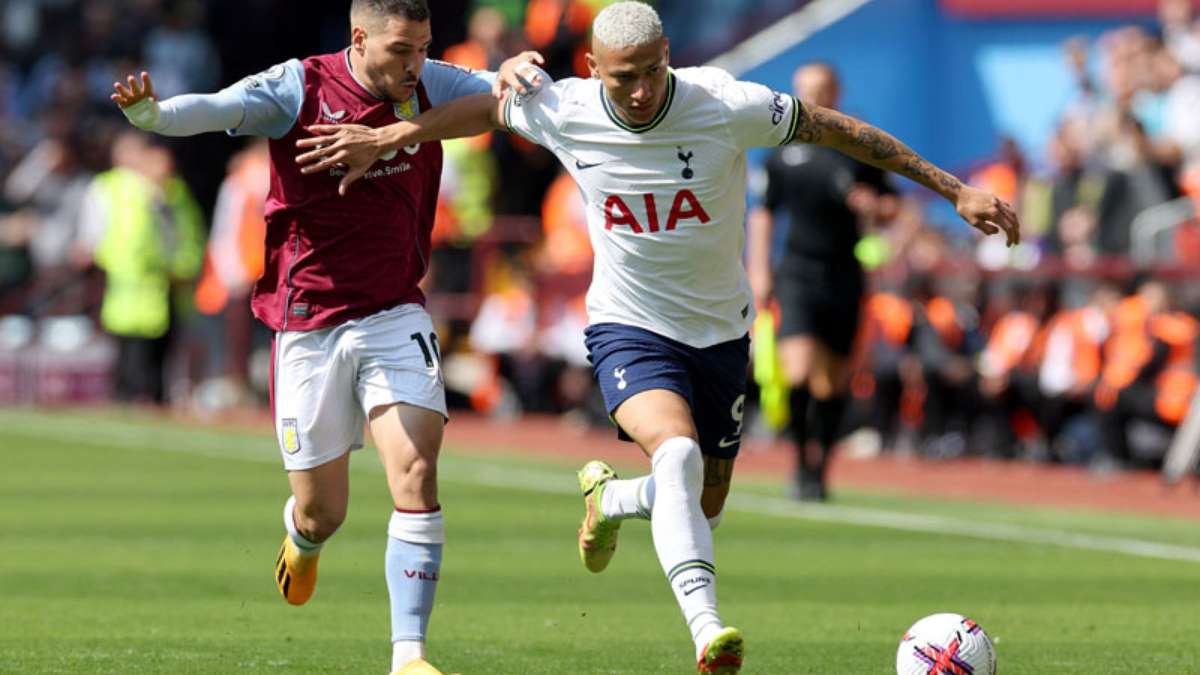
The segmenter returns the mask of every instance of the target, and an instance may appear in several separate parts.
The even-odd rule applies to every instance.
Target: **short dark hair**
[[[377,16],[384,17],[398,16],[411,21],[428,21],[430,17],[430,11],[426,0],[352,0],[351,7],[351,18],[363,12],[368,12]]]

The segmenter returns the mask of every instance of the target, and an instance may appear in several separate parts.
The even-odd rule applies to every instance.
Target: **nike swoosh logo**
[[[321,106],[323,114],[335,122],[339,120],[346,115],[346,110],[341,110],[333,112],[325,102],[321,102]]]
[[[577,170],[584,170],[592,168],[598,166],[604,162],[590,163],[585,163],[579,160],[576,160],[575,163]]]
[[[723,437],[718,441],[718,446],[722,448],[726,448],[740,443],[740,437],[736,437],[732,440]]]
[[[685,590],[683,594],[686,596],[690,595],[692,593],[702,589],[707,588],[708,584],[703,584],[705,585],[695,586],[687,590]]]

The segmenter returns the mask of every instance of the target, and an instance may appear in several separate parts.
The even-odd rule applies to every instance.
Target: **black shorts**
[[[775,295],[780,307],[781,321],[778,330],[778,338],[803,335],[814,337],[836,354],[846,356],[850,354],[858,329],[864,285],[863,274],[857,264],[835,267],[825,263],[813,264],[795,260],[785,262],[785,270],[776,275]]]

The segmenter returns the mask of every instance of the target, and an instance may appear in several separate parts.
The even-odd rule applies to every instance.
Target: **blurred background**
[[[815,60],[831,64],[841,77],[842,109],[896,134],[931,160],[1016,204],[1024,222],[1023,243],[1014,249],[980,238],[928,192],[898,179],[902,207],[891,220],[866,219],[857,253],[871,284],[854,358],[854,405],[844,427],[846,451],[858,456],[892,453],[942,459],[976,455],[1016,461],[1074,463],[1098,473],[1158,468],[1196,392],[1200,259],[1200,16],[1190,0],[659,0],[675,67],[714,64],[778,90],[791,91],[796,67]],[[0,11],[0,406],[59,406],[123,402],[207,417],[265,411],[271,335],[249,313],[248,290],[262,268],[262,205],[269,175],[264,144],[213,134],[188,139],[132,138],[109,96],[113,81],[143,68],[152,72],[160,96],[215,90],[288,58],[337,50],[348,44],[348,2],[298,3],[278,0],[6,0]],[[504,420],[551,415],[577,431],[608,425],[583,349],[583,294],[590,279],[591,253],[578,192],[551,154],[505,133],[447,143],[433,265],[425,282],[443,345],[452,408]],[[492,68],[522,48],[540,50],[553,77],[584,76],[589,23],[604,0],[441,0],[433,6],[434,56],[473,68]],[[104,235],[116,217],[88,203],[114,166],[135,167],[163,187],[159,198],[129,206],[159,224],[159,239],[113,251]],[[131,314],[102,313],[101,303],[122,275],[155,280],[164,291]],[[770,447],[775,431],[751,408],[749,451]],[[765,151],[752,153],[751,207],[761,200]]]

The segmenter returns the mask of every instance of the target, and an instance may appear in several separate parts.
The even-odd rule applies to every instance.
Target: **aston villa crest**
[[[417,97],[413,96],[408,101],[400,103],[393,103],[394,114],[398,119],[407,121],[417,116],[418,111]],[[420,150],[420,144],[406,146],[402,149],[410,156],[414,155]],[[379,157],[384,161],[389,161],[395,158],[397,152],[393,150]]]
[[[415,107],[416,97],[414,96],[407,101],[402,103],[393,103],[395,117],[401,120],[410,120],[416,116],[416,112]]]

